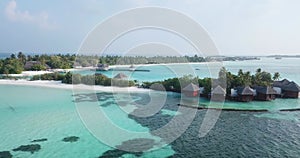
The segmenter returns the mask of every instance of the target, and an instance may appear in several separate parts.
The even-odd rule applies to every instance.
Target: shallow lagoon
[[[118,73],[122,72],[129,76],[131,80],[136,80],[141,82],[146,81],[160,81],[166,79],[184,75],[188,73],[188,74],[192,74],[201,78],[206,77],[210,77],[211,74],[216,74],[219,70],[215,63],[192,63],[188,64],[178,64],[156,65],[152,65],[142,66],[136,65],[137,69],[146,69],[151,71],[149,72],[143,72],[109,71],[100,71],[96,73],[101,73],[109,77],[112,77]],[[299,66],[300,68],[300,58],[282,58],[281,60],[277,60],[273,58],[261,58],[261,60],[239,61],[226,61],[222,63],[217,63],[217,66],[225,66],[229,71],[233,73],[237,73],[239,69],[243,69],[245,71],[249,71],[253,74],[259,67],[268,72],[274,73],[275,72],[279,72],[283,78],[286,78],[300,84],[300,74],[299,76],[300,71]],[[84,75],[89,74],[94,74],[96,71],[85,70],[83,71],[78,71],[76,72]]]
[[[100,156],[105,152],[114,149],[99,142],[87,129],[77,113],[72,92],[68,90],[32,87],[28,86],[0,86],[1,91],[0,118],[0,131],[1,135],[0,140],[0,151],[11,151],[12,154],[17,157],[96,157]],[[99,106],[99,108],[103,108],[108,112],[114,113],[113,122],[121,122],[124,128],[135,131],[149,131],[149,129],[140,125],[133,120],[128,118],[126,114],[120,110],[116,104],[111,104],[110,106],[104,107]],[[49,140],[42,142],[38,142],[41,146],[41,150],[32,154],[29,152],[12,151],[13,149],[23,145],[33,144],[31,140],[46,138]],[[144,155],[163,155],[168,156],[174,153],[169,147],[166,147],[159,151],[152,151]],[[69,136],[76,136],[80,138],[77,142],[69,143],[63,142],[62,139]],[[150,134],[149,134],[149,138],[160,139]]]
[[[300,112],[282,112],[276,111],[264,113],[238,112],[222,112],[214,128],[203,138],[198,137],[199,129],[204,117],[206,110],[199,110],[190,126],[179,139],[161,149],[143,153],[141,154],[121,152],[105,145],[98,140],[88,131],[78,115],[71,91],[59,89],[48,89],[26,86],[0,86],[1,90],[0,95],[1,104],[0,109],[0,131],[1,135],[0,140],[0,147],[1,151],[10,151],[13,156],[18,157],[86,157],[115,156],[134,157],[138,156],[147,157],[165,157],[173,155],[177,157],[213,156],[217,157],[254,156],[263,156],[280,157],[284,155],[292,157],[297,157],[300,153],[300,124],[299,120],[300,116]],[[181,115],[181,113],[176,113],[177,109],[176,100],[179,101],[179,96],[175,94],[168,94],[168,101],[161,111],[152,116],[145,118],[133,117],[123,111],[115,104],[110,101],[110,105],[102,106],[98,105],[105,110],[107,115],[111,115],[112,121],[119,124],[122,128],[134,131],[149,132],[147,139],[158,141],[159,137],[152,135],[151,131],[155,129],[163,126],[175,115]],[[41,145],[41,149],[34,153],[18,151],[11,150],[22,145],[34,144],[30,142],[36,139],[47,138],[47,141],[36,143]],[[73,143],[63,142],[62,139],[69,136],[75,136],[80,137],[78,141]],[[147,94],[137,94],[134,96],[144,98],[143,100],[147,100]],[[111,94],[101,92],[98,94],[111,96]],[[282,100],[287,104],[289,104],[288,100]],[[298,100],[291,100],[294,102]]]

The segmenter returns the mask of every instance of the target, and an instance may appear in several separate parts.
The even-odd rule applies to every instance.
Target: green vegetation
[[[148,88],[155,89],[155,87],[151,87],[151,85],[156,84],[162,84],[165,88],[167,91],[180,92],[181,92],[182,87],[183,89],[187,84],[191,83],[198,84],[200,88],[201,87],[204,87],[204,91],[203,93],[204,95],[208,95],[211,91],[212,86],[214,86],[219,85],[225,89],[226,88],[228,94],[230,93],[230,89],[241,86],[270,86],[273,82],[275,80],[279,79],[280,75],[277,71],[272,77],[271,73],[257,69],[256,73],[252,75],[249,71],[245,72],[243,70],[239,70],[237,74],[238,75],[233,74],[230,72],[228,72],[224,67],[219,71],[219,75],[218,79],[207,78],[199,79],[198,77],[194,77],[190,75],[181,77],[179,78],[173,78],[162,81],[148,82],[144,82],[142,85],[143,88]]]
[[[22,73],[23,70],[30,70],[35,71],[46,70],[47,68],[48,67],[54,69],[58,68],[59,69],[67,69],[72,68],[76,57],[75,55],[68,55],[70,54],[64,55],[60,54],[56,55],[35,55],[33,56],[29,55],[27,56],[20,52],[17,55],[13,54],[8,58],[4,59],[0,59],[0,74],[18,74]]]
[[[232,60],[230,61],[239,60],[256,60],[256,58],[242,57],[224,57],[220,56],[214,57],[200,57],[196,55],[192,56],[156,56],[152,57],[138,56],[105,56],[89,55],[91,56],[80,55],[76,56],[75,54],[71,55],[70,54],[62,55],[64,54],[50,55],[43,54],[41,55],[26,55],[21,52],[20,51],[17,55],[13,54],[8,58],[4,59],[0,59],[0,74],[19,74],[24,70],[28,70],[37,71],[49,69],[69,69],[74,67],[81,67],[96,66],[98,63],[112,65],[119,65],[142,64],[170,63],[187,63],[194,62],[217,61],[225,61]]]
[[[198,84],[198,77],[194,77],[191,75],[187,75],[179,78],[175,78],[167,79],[163,81],[147,82],[143,82],[142,86],[140,87],[147,88],[155,89],[155,87],[150,87],[155,84],[160,84],[164,86],[167,91],[180,92],[182,88],[189,84],[189,83],[193,83]]]
[[[40,75],[36,75],[31,78],[32,82],[34,80],[52,80],[57,81],[62,80],[66,77],[64,76],[66,75],[60,74],[57,72],[53,73],[51,73]]]
[[[0,74],[18,74],[25,70],[30,70],[35,71],[46,70],[47,68],[54,69],[69,69],[74,67],[72,66],[80,66],[82,67],[95,66],[99,63],[111,65],[119,65],[140,64],[144,64],[167,63],[176,63],[199,62],[204,62],[205,59],[196,55],[192,57],[187,56],[179,57],[173,56],[161,57],[163,56],[149,57],[138,56],[134,57],[126,56],[125,57],[119,56],[82,56],[84,55],[77,56],[74,54],[72,55],[68,54],[64,55],[60,54],[56,55],[35,55],[33,56],[29,55],[27,56],[20,52],[17,55],[13,54],[8,58],[0,60]]]
[[[104,56],[100,57],[99,62],[99,63],[111,65],[121,65],[140,64],[147,64],[166,63],[179,63],[198,62],[204,62],[205,60],[205,58],[196,56],[191,57],[189,56],[184,56],[180,57],[176,56],[165,56],[167,57],[159,56],[152,57],[138,56],[123,56],[125,57],[119,56]]]
[[[251,74],[249,71],[245,72],[242,70],[241,69],[239,70],[237,75],[235,75],[230,72],[229,72],[224,68],[222,68],[219,73],[219,81],[220,79],[222,80],[226,79],[226,84],[227,94],[230,90],[230,89],[235,87],[242,86],[269,86],[274,82],[272,81],[277,80],[280,78],[280,74],[278,72],[274,73],[273,78],[271,73],[264,71],[263,72],[260,68],[256,70],[256,73],[252,75]]]
[[[112,86],[123,87],[134,86],[136,82],[132,81],[125,80],[113,79],[109,78],[104,75],[100,74],[92,75],[87,75],[83,76],[79,74],[73,74],[70,72],[69,72],[65,74],[53,73],[40,75],[36,75],[30,80],[49,80],[62,81],[62,83],[71,84],[78,84],[93,85]]]
[[[21,61],[15,58],[15,56],[10,57],[12,58],[7,58],[3,60],[0,60],[0,74],[7,74],[5,75],[12,74],[17,74],[22,73],[23,69],[23,65]]]

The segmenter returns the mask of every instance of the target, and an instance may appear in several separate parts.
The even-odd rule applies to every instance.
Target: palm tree
[[[24,64],[26,63],[26,56],[21,52],[19,52],[17,56],[20,61]]]
[[[261,73],[261,68],[258,68],[256,71],[256,73]]]
[[[256,85],[260,85],[260,83],[262,79],[262,73],[261,68],[258,68],[256,71],[256,73],[254,77],[254,84]]]
[[[272,79],[275,80],[279,80],[280,76],[279,72],[275,72]]]
[[[244,85],[248,85],[247,86],[251,84],[251,74],[248,70],[246,73],[244,73],[243,77]]]
[[[239,77],[242,77],[244,74],[242,69],[239,69],[238,74]]]

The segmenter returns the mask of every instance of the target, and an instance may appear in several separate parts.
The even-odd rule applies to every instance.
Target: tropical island
[[[198,96],[202,97],[211,98],[215,101],[223,101],[226,99],[235,101],[248,102],[253,100],[266,101],[276,100],[276,97],[283,98],[298,98],[299,96],[300,89],[299,85],[292,81],[289,81],[286,79],[279,81],[280,75],[278,72],[274,73],[273,76],[269,72],[263,71],[259,68],[253,76],[249,71],[245,72],[240,69],[237,75],[233,74],[224,68],[224,67],[220,70],[218,79],[209,78],[205,78],[201,79],[197,77],[188,76],[184,76],[180,78],[176,78],[168,79],[163,81],[151,82],[144,82],[142,87],[146,88],[150,88],[160,90],[159,87],[151,87],[151,85],[156,84],[160,84],[164,86],[167,91],[178,92],[178,93],[183,92],[188,96],[194,97]]]
[[[93,55],[87,56],[72,54],[65,54],[49,55],[45,54],[39,55],[26,55],[20,52],[16,54],[11,54],[10,56],[0,60],[0,74],[8,75],[11,74],[19,74],[23,71],[43,71],[47,70],[68,69],[76,68],[93,67],[97,67],[98,64],[115,65],[121,65],[144,64],[156,64],[179,63],[197,63],[201,62],[224,61],[230,61],[253,60],[260,60],[256,57],[228,57],[222,56],[200,57],[196,55],[192,56],[156,56],[152,57],[138,56],[109,56],[111,55],[101,56]]]
[[[240,69],[236,75],[223,68],[219,72],[218,78],[201,78],[190,75],[186,75],[181,77],[170,78],[163,81],[145,82],[140,82],[136,80],[130,80],[125,74],[120,73],[111,78],[99,73],[91,75],[83,75],[73,72],[74,68],[81,69],[86,68],[93,68],[96,70],[107,71],[108,65],[144,64],[167,63],[186,63],[212,61],[221,60],[225,61],[230,59],[222,57],[209,57],[205,58],[196,56],[190,57],[131,57],[109,56],[79,56],[66,54],[50,55],[41,55],[27,56],[20,52],[16,55],[12,54],[10,57],[0,60],[0,74],[2,79],[21,79],[25,77],[13,77],[9,74],[20,74],[23,70],[39,72],[46,71],[36,75],[29,76],[25,76],[26,80],[35,81],[41,80],[48,81],[57,81],[66,84],[70,84],[77,85],[81,84],[86,85],[93,85],[123,87],[135,87],[156,90],[163,90],[178,93],[182,93],[187,97],[193,98],[198,97],[203,97],[216,102],[225,100],[243,102],[250,102],[254,100],[263,101],[271,101],[277,98],[299,98],[300,87],[295,82],[285,79],[279,82],[280,74],[277,72],[272,74],[259,68],[253,75],[250,71],[245,72]],[[231,60],[259,60],[256,58],[235,58]],[[134,66],[130,66],[127,70],[131,71]],[[62,70],[69,70],[67,71],[60,71]],[[163,85],[161,86],[154,86],[156,85]]]

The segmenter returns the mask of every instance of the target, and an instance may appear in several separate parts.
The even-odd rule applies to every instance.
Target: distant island
[[[300,58],[300,55],[270,55],[266,57],[275,58]]]
[[[0,59],[0,74],[4,74],[4,77],[10,74],[19,74],[23,71],[40,71],[58,69],[67,69],[87,67],[97,67],[98,64],[117,65],[145,64],[156,64],[179,63],[194,63],[203,62],[226,61],[232,61],[255,60],[259,60],[259,57],[234,57],[218,56],[200,57],[196,55],[192,56],[156,56],[152,57],[138,56],[85,56],[81,55],[77,56],[74,54],[66,54],[48,55],[44,54],[38,55],[26,55],[21,52],[16,54],[12,54],[8,57]]]

